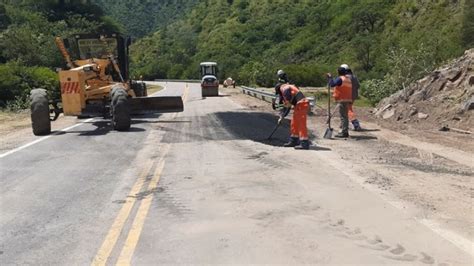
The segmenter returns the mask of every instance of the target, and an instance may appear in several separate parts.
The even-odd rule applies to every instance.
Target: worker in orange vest
[[[327,73],[328,80],[329,86],[334,88],[333,96],[337,104],[339,111],[341,119],[341,131],[334,137],[341,138],[345,138],[349,137],[349,118],[348,116],[349,106],[352,102],[352,82],[350,76],[348,76],[345,68],[339,67],[337,71],[339,76],[333,80],[331,73]]]
[[[353,109],[353,105],[355,101],[358,97],[358,91],[360,87],[360,83],[358,79],[353,73],[349,66],[347,64],[343,64],[340,66],[346,70],[346,75],[350,76],[352,84],[352,102],[349,106],[348,109],[348,113],[349,119],[353,126],[354,127],[354,131],[362,131],[361,125],[360,124]]]
[[[275,86],[275,90],[278,100],[276,101],[284,106],[280,114],[279,123],[281,122],[284,117],[288,114],[292,106],[294,106],[293,116],[291,122],[291,133],[289,142],[282,145],[285,147],[293,147],[296,149],[302,149],[306,150],[309,149],[309,143],[307,125],[307,116],[309,109],[309,102],[300,90],[295,85],[289,84],[287,76],[281,69],[277,73],[279,77],[279,83]]]

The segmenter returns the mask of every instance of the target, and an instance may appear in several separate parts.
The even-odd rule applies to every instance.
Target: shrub
[[[394,80],[388,77],[384,79],[373,79],[365,81],[361,84],[360,92],[362,96],[366,97],[369,101],[371,105],[375,105],[384,98],[389,96],[395,92],[399,89],[393,81]]]
[[[389,53],[387,63],[390,67],[389,72],[385,75],[384,79],[372,79],[362,83],[361,94],[369,100],[372,105],[374,105],[384,98],[387,97],[401,89],[406,88],[410,84],[428,73],[434,68],[433,56],[431,51],[422,43],[417,50],[410,52],[406,48],[392,49]]]
[[[323,66],[311,64],[294,65],[289,65],[283,68],[288,75],[291,82],[298,86],[324,86],[328,83],[324,74],[328,72],[328,67],[323,65]]]
[[[15,97],[15,99],[8,102],[7,103],[5,107],[6,110],[10,112],[19,112],[23,110],[28,109],[30,105],[30,101],[29,97]]]
[[[0,107],[25,105],[29,96],[30,91],[35,88],[42,88],[47,90],[50,95],[50,98],[59,98],[59,90],[58,75],[53,71],[44,67],[27,67],[15,62],[10,62],[5,64],[0,65],[0,102],[3,106]]]

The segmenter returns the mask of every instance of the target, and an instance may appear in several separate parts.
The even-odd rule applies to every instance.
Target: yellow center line
[[[132,225],[127,238],[124,245],[117,262],[117,265],[130,265],[131,260],[136,247],[140,237],[144,224],[146,218],[150,208],[153,197],[153,193],[157,187],[165,164],[164,156],[166,155],[169,150],[169,145],[167,145],[164,152],[163,151],[163,156],[157,166],[153,178],[150,182],[148,186],[148,191],[150,194],[144,198],[141,202],[135,218]]]
[[[129,194],[132,197],[126,200],[121,209],[110,229],[98,252],[95,257],[91,265],[95,266],[98,265],[105,265],[118,239],[126,221],[136,201],[135,195],[139,193],[145,181],[146,177],[150,171],[153,164],[153,160],[148,160],[145,165],[145,167],[141,173],[138,179],[133,186]]]

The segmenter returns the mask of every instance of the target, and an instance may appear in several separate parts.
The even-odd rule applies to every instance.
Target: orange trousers
[[[356,116],[355,112],[353,110],[353,103],[350,103],[348,106],[348,113],[349,121],[353,121],[357,119]]]
[[[309,102],[304,100],[302,101],[297,103],[295,107],[294,106],[293,116],[291,122],[291,137],[297,137],[301,140],[308,140],[307,120],[307,116],[309,109]]]

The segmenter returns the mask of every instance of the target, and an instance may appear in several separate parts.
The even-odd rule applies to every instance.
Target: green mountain
[[[241,84],[254,84],[270,86],[274,83],[276,69],[283,68],[297,85],[324,85],[323,72],[334,71],[339,64],[348,63],[362,79],[381,78],[392,72],[394,60],[402,58],[415,58],[423,63],[423,68],[430,68],[448,59],[461,55],[465,49],[473,46],[472,27],[473,16],[472,0],[382,0],[348,0],[326,1],[302,0],[201,0],[186,15],[138,42],[132,47],[133,67],[136,74],[141,74],[148,78],[198,78],[198,65],[200,61],[217,61],[220,68],[220,80],[230,75]]]
[[[441,63],[462,54],[465,49],[474,47],[474,0],[260,0],[126,0],[122,1],[104,0],[0,0],[0,107],[15,99],[24,100],[32,87],[57,88],[57,76],[51,69],[65,65],[54,43],[54,37],[80,32],[118,31],[134,36],[137,40],[131,48],[132,74],[141,75],[148,79],[161,78],[177,78],[194,79],[199,78],[199,61],[217,61],[220,69],[219,78],[233,77],[240,84],[273,86],[277,69],[284,69],[296,85],[325,85],[324,72],[334,71],[342,63],[349,64],[364,83],[362,93],[374,102],[394,91],[403,87]]]

